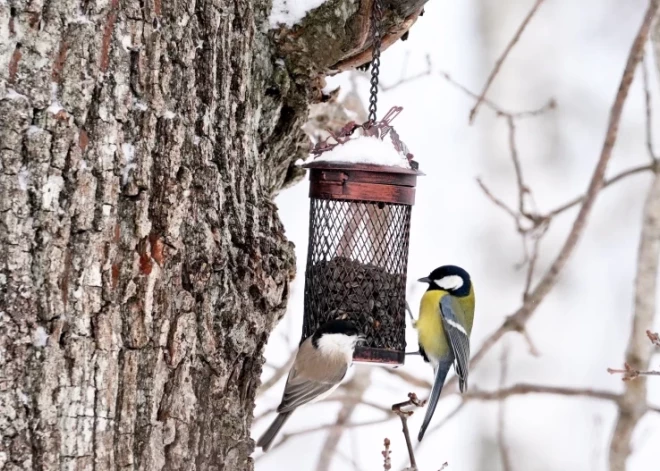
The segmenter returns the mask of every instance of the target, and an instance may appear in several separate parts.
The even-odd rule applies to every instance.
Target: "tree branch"
[[[610,470],[615,471],[625,471],[627,459],[631,452],[630,445],[633,432],[637,424],[647,409],[646,399],[647,393],[646,378],[640,375],[653,373],[647,371],[653,350],[653,345],[649,340],[647,332],[653,323],[656,305],[656,286],[660,253],[660,173],[656,173],[645,203],[643,225],[638,254],[638,261],[635,285],[635,305],[631,331],[626,354],[626,367],[624,379],[638,378],[634,381],[626,381],[616,424],[610,446]]]
[[[626,369],[630,368],[639,371],[647,371],[653,350],[652,338],[648,333],[653,323],[656,306],[656,293],[658,269],[658,259],[660,255],[660,173],[656,166],[655,174],[644,205],[644,213],[638,253],[634,308],[631,331],[626,352]],[[642,376],[634,381],[626,381],[624,391],[620,403],[617,420],[610,444],[609,461],[611,471],[625,471],[627,459],[631,452],[630,444],[635,427],[648,408],[647,399],[646,377]],[[641,55],[652,24],[658,15],[660,0],[650,0],[642,25],[633,49],[638,48],[637,54]],[[651,120],[650,105],[648,105],[646,119]],[[654,161],[652,145],[648,149]],[[648,123],[646,130],[649,134],[652,130]],[[650,133],[646,142],[651,143]]]
[[[612,392],[595,390],[586,388],[575,388],[521,383],[494,391],[488,391],[472,390],[467,392],[462,396],[465,401],[478,400],[499,401],[514,395],[541,394],[547,394],[560,395],[574,397],[584,397],[618,402],[619,398],[618,394]]]
[[[652,102],[649,84],[649,75],[646,55],[644,55],[642,62],[643,81],[646,117],[646,145],[648,154],[652,162],[656,162],[657,158],[655,154],[653,140],[653,121]]]

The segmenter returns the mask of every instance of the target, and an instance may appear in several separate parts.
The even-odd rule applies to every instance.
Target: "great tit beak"
[[[418,282],[427,283],[431,283],[431,281],[429,277],[424,277],[419,279],[418,278]]]

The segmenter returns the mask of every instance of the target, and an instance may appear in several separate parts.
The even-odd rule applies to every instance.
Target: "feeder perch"
[[[310,170],[310,216],[308,253],[305,281],[303,340],[312,334],[322,323],[335,319],[345,319],[354,323],[365,339],[356,349],[353,361],[396,365],[403,364],[405,357],[405,298],[411,209],[414,202],[416,181],[419,171],[402,167],[320,161],[313,161],[303,166]]]

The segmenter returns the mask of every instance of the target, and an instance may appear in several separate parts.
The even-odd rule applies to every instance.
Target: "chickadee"
[[[276,435],[295,409],[304,404],[321,400],[327,397],[339,386],[352,362],[354,350],[361,337],[353,324],[342,320],[334,320],[327,323],[318,328],[312,336],[307,338],[300,346],[293,365],[288,376],[282,400],[277,410],[278,415],[270,426],[258,440],[257,445],[265,451],[269,449]]]
[[[468,365],[470,357],[470,348],[469,339],[473,324],[475,305],[474,289],[468,273],[458,266],[445,265],[433,270],[429,276],[418,280],[429,285],[421,300],[419,317],[415,326],[418,331],[420,353],[426,362],[430,362],[434,369],[435,378],[425,417],[418,435],[418,440],[421,441],[430,422],[438,402],[449,369],[454,363],[459,382],[460,393],[466,392],[468,385]]]

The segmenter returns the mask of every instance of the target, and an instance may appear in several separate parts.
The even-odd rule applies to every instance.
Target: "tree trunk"
[[[314,76],[342,57],[331,56],[295,75],[275,50],[266,26],[270,4],[264,0],[0,0],[0,470],[252,470],[250,427],[264,344],[284,310],[295,267],[293,248],[284,235],[271,197],[300,175],[291,164],[305,153],[302,125],[306,120]],[[357,19],[353,6],[336,13],[340,26]]]

